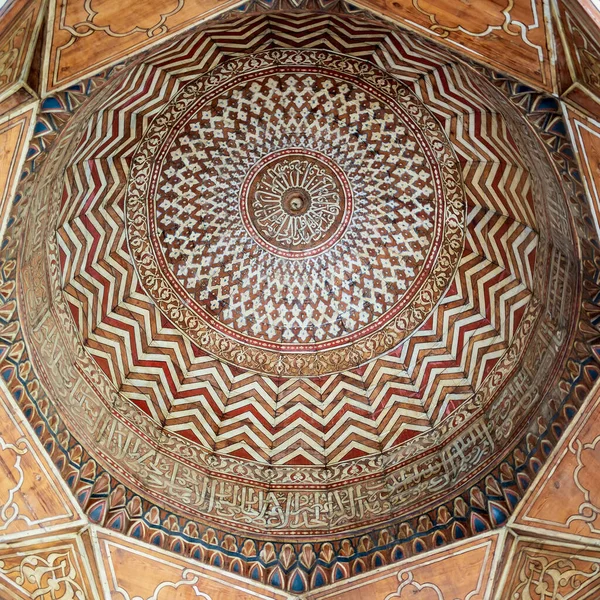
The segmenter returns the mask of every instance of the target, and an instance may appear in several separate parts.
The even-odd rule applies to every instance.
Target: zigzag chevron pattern
[[[519,327],[536,293],[534,276],[539,242],[530,162],[518,152],[507,118],[472,82],[464,67],[449,63],[447,55],[406,35],[367,23],[363,29],[349,28],[344,18],[298,15],[294,22],[276,15],[243,17],[234,31],[224,22],[179,40],[126,75],[109,103],[90,121],[66,174],[64,200],[58,231],[63,293],[86,348],[117,390],[170,432],[181,435],[208,449],[264,463],[324,465],[390,450],[439,424],[482,388],[519,334]],[[454,278],[443,298],[421,327],[395,350],[357,368],[326,377],[279,379],[241,370],[207,354],[163,316],[141,286],[128,249],[125,228],[125,188],[132,157],[141,133],[164,105],[181,87],[232,55],[298,46],[329,50],[372,61],[399,79],[426,103],[452,143],[460,163],[468,205],[465,246]]]

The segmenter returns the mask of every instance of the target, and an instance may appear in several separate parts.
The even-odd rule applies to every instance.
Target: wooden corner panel
[[[540,0],[507,0],[503,2],[492,0],[479,0],[475,2],[465,2],[461,0],[363,0],[359,3],[383,15],[403,23],[413,29],[474,58],[548,91],[553,91],[553,78],[548,40],[553,34],[548,30],[545,4]]]
[[[12,89],[25,79],[32,54],[33,47],[40,24],[41,10],[44,5],[44,0],[19,0],[11,5],[6,12],[0,15],[0,98],[11,93]]]
[[[239,0],[144,0],[140,2],[124,2],[120,0],[105,0],[100,3],[93,3],[88,0],[56,0],[52,3],[49,18],[51,24],[45,91],[50,92],[79,80],[140,50],[147,46],[200,22],[236,4]]]

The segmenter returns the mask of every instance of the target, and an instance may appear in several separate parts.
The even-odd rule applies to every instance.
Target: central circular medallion
[[[464,240],[465,205],[458,161],[440,125],[419,99],[398,80],[367,62],[322,51],[273,50],[230,61],[185,86],[151,123],[133,159],[126,202],[128,240],[142,286],[166,318],[208,353],[241,367],[276,376],[314,376],[354,368],[394,348],[426,320],[454,276]]]
[[[240,206],[243,222],[252,238],[262,247],[274,254],[285,258],[300,259],[311,257],[328,250],[342,237],[352,217],[352,194],[349,182],[341,169],[328,157],[318,152],[304,149],[284,149],[267,155],[252,168],[245,180],[241,191]]]

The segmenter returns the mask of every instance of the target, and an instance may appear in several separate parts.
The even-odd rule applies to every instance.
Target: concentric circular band
[[[300,148],[288,148],[265,156],[251,169],[244,182],[240,196],[240,207],[243,223],[250,234],[259,245],[275,255],[290,259],[303,259],[315,256],[331,248],[344,234],[351,220],[353,206],[352,191],[346,176],[337,164],[322,153]],[[290,204],[295,200],[299,203],[296,209]]]
[[[148,128],[133,161],[126,203],[129,244],[144,288],[167,318],[211,354],[239,366],[276,376],[319,375],[355,367],[395,347],[426,319],[452,279],[463,245],[465,208],[459,165],[440,125],[418,99],[393,77],[362,61],[322,51],[277,50],[231,61],[185,87]],[[338,88],[339,94],[361,98],[368,104],[367,122],[374,106],[384,117],[359,131],[353,124],[345,132],[356,151],[370,159],[375,181],[354,169],[355,157],[346,158],[344,167],[326,155],[343,151],[343,144],[331,145],[311,155],[320,135],[320,122],[297,126],[299,133],[278,136],[281,153],[290,148],[289,139],[320,167],[336,188],[338,212],[316,244],[272,244],[259,230],[249,214],[247,200],[242,200],[246,232],[240,229],[230,208],[230,194],[218,191],[232,183],[217,176],[230,164],[229,179],[237,177],[246,148],[227,131],[222,134],[231,155],[220,156],[220,146],[212,144],[210,158],[193,136],[202,134],[202,119],[219,110],[219,97],[243,99],[246,94],[270,93],[295,77]],[[249,240],[286,260],[292,252],[319,254],[320,272],[290,270],[293,289],[285,282],[290,266],[270,262],[241,239],[250,230]],[[257,286],[263,266],[268,270],[262,298],[252,298],[252,287],[240,293],[236,272],[254,270],[246,280]],[[371,134],[386,135],[390,117],[397,146],[383,155],[373,150],[368,138]],[[266,162],[282,157],[268,153],[249,167],[241,195],[248,194]],[[326,284],[335,276],[340,295],[332,301],[326,293],[312,303],[311,285]],[[218,255],[219,271],[202,272],[205,252]],[[314,312],[317,325],[297,325],[306,307]],[[270,136],[282,120],[276,114],[260,136]],[[220,117],[219,128],[233,131],[230,113]],[[359,244],[356,251],[335,244],[341,239]],[[192,163],[200,155],[204,162],[201,170]],[[396,274],[390,278],[378,276],[387,269]],[[265,325],[256,326],[256,318],[265,315]],[[356,253],[361,251],[360,264],[352,266]],[[204,173],[204,180],[194,176],[195,170]],[[299,294],[305,294],[304,303],[296,301]],[[298,101],[312,102],[310,94]],[[215,173],[215,184],[205,175]],[[228,251],[234,239],[236,249]],[[278,284],[277,294],[269,292]],[[190,146],[186,154],[180,146]],[[238,195],[235,212],[239,215]]]

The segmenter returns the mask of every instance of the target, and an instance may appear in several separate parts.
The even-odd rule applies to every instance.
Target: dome
[[[488,72],[413,34],[349,15],[275,13],[224,19],[177,38],[120,67],[70,118],[25,195],[27,209],[17,264],[19,312],[32,363],[73,451],[89,458],[94,477],[101,472],[107,490],[138,499],[147,523],[189,540],[210,539],[206,531],[299,548],[304,541],[332,544],[417,518],[428,531],[427,514],[450,507],[471,484],[483,480],[513,451],[538,415],[554,413],[552,394],[572,346],[581,296],[579,244],[558,170],[540,133]]]

